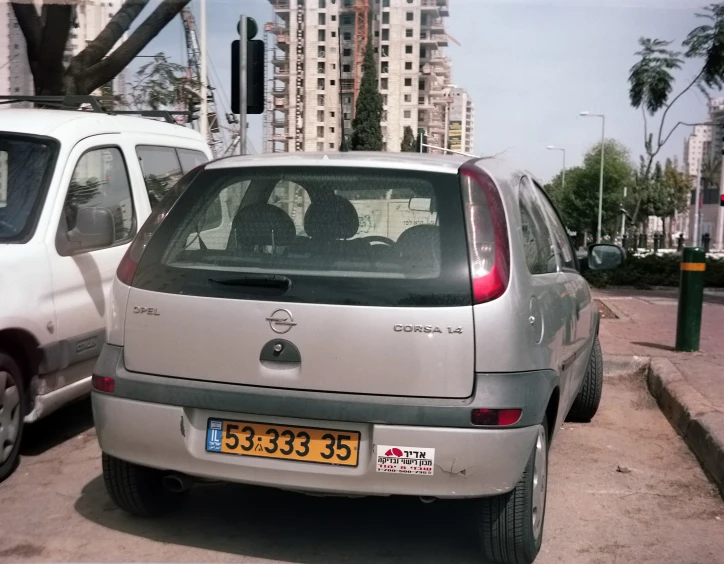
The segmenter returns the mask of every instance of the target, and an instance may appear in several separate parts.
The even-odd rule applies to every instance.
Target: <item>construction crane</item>
[[[365,50],[369,42],[369,19],[370,7],[369,0],[355,0],[354,6],[355,18],[354,53],[354,100],[353,113],[356,112],[358,94],[360,89],[363,72],[363,65]]]
[[[190,9],[184,8],[180,14],[183,23],[187,52],[188,64],[187,77],[192,85],[199,85],[201,77],[200,68],[201,54],[196,29],[195,21]],[[207,77],[208,105],[208,137],[207,141],[214,156],[219,157],[223,152],[223,139],[221,130],[219,124],[215,101],[214,89]]]

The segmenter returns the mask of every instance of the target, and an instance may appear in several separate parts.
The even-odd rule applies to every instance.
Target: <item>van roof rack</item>
[[[193,113],[189,111],[145,110],[110,110],[104,107],[101,100],[97,97],[89,95],[31,96],[22,95],[18,96],[0,95],[0,105],[22,102],[29,102],[46,106],[53,109],[76,111],[83,111],[95,113],[102,113],[108,115],[136,115],[151,118],[164,118],[168,123],[179,124],[173,116],[186,116],[190,122],[194,118]],[[85,104],[91,108],[80,108]]]

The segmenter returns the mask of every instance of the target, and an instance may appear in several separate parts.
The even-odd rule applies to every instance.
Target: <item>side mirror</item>
[[[618,268],[624,263],[625,257],[625,253],[622,248],[616,245],[602,243],[590,245],[588,249],[587,264],[589,270],[612,270]]]
[[[112,212],[106,208],[80,208],[77,212],[75,228],[67,232],[68,240],[72,245],[74,250],[90,248],[100,248],[109,246],[113,244],[115,237],[115,223]]]

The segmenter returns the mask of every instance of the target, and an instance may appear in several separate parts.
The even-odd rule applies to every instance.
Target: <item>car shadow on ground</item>
[[[93,418],[90,398],[85,398],[64,407],[37,422],[25,426],[20,451],[21,457],[28,456],[37,456],[64,442],[77,436],[93,427]]]
[[[256,558],[313,564],[345,562],[350,564],[365,563],[480,563],[481,554],[474,526],[474,503],[467,501],[436,501],[428,505],[415,498],[322,498],[264,488],[229,484],[195,485],[181,510],[172,515],[154,519],[135,518],[116,508],[110,500],[100,476],[86,485],[75,505],[79,514],[91,521],[111,529],[160,542]]]

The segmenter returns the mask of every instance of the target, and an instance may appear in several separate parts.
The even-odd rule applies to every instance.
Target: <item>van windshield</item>
[[[51,139],[34,136],[0,132],[0,244],[25,242],[33,233],[40,213],[52,172],[58,149],[58,142]]]

